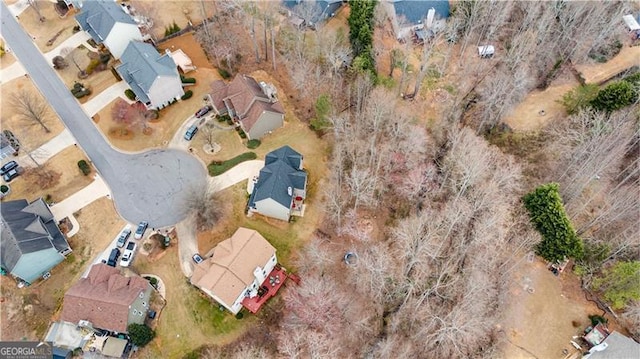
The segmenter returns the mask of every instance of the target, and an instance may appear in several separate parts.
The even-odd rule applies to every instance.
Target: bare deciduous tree
[[[191,188],[186,191],[188,191],[182,206],[183,212],[195,215],[196,226],[199,231],[207,231],[214,227],[223,216],[222,208],[223,204],[214,190],[210,189],[206,185],[202,187]]]
[[[38,125],[47,133],[51,132],[47,125],[49,114],[49,110],[47,102],[42,99],[42,97],[22,88],[10,96],[9,101],[17,115],[26,122],[30,124]]]

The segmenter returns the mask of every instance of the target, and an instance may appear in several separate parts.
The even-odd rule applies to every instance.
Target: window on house
[[[133,311],[134,316],[135,315],[139,312],[135,309]]]
[[[144,298],[144,292],[140,292],[139,297],[140,299]]]

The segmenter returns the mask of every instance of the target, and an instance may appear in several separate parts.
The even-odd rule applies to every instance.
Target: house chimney
[[[425,27],[428,29],[432,27],[435,15],[435,10],[433,7],[428,10],[426,22]]]

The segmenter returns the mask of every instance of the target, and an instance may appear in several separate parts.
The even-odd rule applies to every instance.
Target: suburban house
[[[392,26],[397,39],[405,39],[412,35],[416,37],[416,40],[423,41],[440,29],[444,27],[445,21],[450,15],[450,8],[448,0],[386,0],[381,2],[391,20]]]
[[[231,237],[218,244],[213,250],[213,254],[195,267],[191,280],[192,284],[196,286],[232,313],[236,314],[244,307],[254,313],[271,297],[275,295],[286,279],[286,272],[277,263],[276,250],[258,231],[240,227]]]
[[[96,329],[102,329],[126,334],[128,325],[134,323],[141,324],[145,321],[153,288],[147,280],[139,276],[125,277],[118,269],[102,263],[92,265],[87,277],[82,278],[67,291],[64,297],[61,320]]]
[[[125,80],[140,102],[144,104],[148,109],[160,109],[177,100],[185,93],[182,87],[182,82],[175,63],[171,56],[167,53],[161,55],[152,45],[144,42],[136,41],[131,41],[122,55],[121,60],[121,65],[117,66],[116,70],[123,80]]]
[[[110,51],[114,58],[119,59],[122,55],[130,41],[143,41],[143,36],[138,25],[130,15],[126,13],[120,5],[113,0],[96,0],[94,1],[85,1],[81,3],[81,12],[75,18],[81,28],[89,34],[96,43],[104,45]]]
[[[632,339],[623,335],[616,331],[610,333],[602,324],[598,324],[588,333],[583,337],[590,346],[590,350],[581,357],[584,359],[607,359],[630,358],[637,358],[640,353],[640,345]]]
[[[10,138],[14,136],[9,131],[9,136],[8,134],[4,132],[0,132],[0,158],[4,158],[17,153],[17,149],[14,147],[14,143],[12,143],[12,138]],[[14,137],[13,141],[16,141]]]
[[[18,279],[29,284],[43,276],[47,277],[50,270],[64,260],[65,256],[71,252],[70,246],[65,237],[60,231],[50,209],[43,199],[39,198],[30,203],[25,199],[3,202],[0,208],[1,217],[0,262],[2,269]]]
[[[227,84],[221,80],[214,81],[211,86],[211,91],[208,96],[210,104],[218,115],[228,114],[231,118],[239,124],[249,139],[259,139],[274,130],[283,126],[284,122],[284,110],[277,98],[275,87],[264,82],[259,83],[253,78],[239,73],[231,83]]]
[[[300,27],[305,26],[315,28],[317,24],[327,20],[335,15],[345,2],[341,0],[284,0],[283,2],[286,8],[288,8],[290,20],[293,24]]]
[[[267,154],[265,158],[265,164],[255,182],[249,201],[249,212],[288,221],[292,215],[302,216],[304,211],[303,201],[306,197],[307,174],[303,169],[303,156],[288,146],[284,146]]]

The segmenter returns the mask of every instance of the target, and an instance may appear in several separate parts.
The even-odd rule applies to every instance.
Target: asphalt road
[[[136,223],[142,220],[148,220],[151,227],[162,227],[176,224],[187,217],[183,210],[184,198],[190,188],[205,188],[207,176],[204,165],[198,160],[187,152],[173,149],[152,150],[136,154],[122,153],[112,148],[59,78],[30,38],[11,14],[4,2],[1,2],[0,13],[1,22],[0,32],[8,45],[24,67],[38,88],[73,135],[111,189],[116,208],[120,215],[129,222]]]

